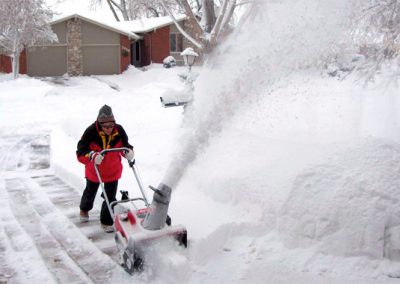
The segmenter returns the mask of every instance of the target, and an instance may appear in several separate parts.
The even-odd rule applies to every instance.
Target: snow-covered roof
[[[129,21],[117,22],[112,23],[114,24],[122,29],[130,30],[131,31],[135,33],[144,33],[156,30],[157,29],[170,25],[174,23],[173,19],[169,16],[165,16],[163,17],[143,18],[141,19]],[[176,21],[181,21],[186,19],[187,17],[184,15],[177,15],[179,16],[175,16]]]
[[[91,23],[102,27],[125,35],[131,38],[136,39],[140,39],[143,38],[137,34],[140,33],[144,33],[153,31],[166,26],[170,25],[174,23],[173,19],[169,16],[149,18],[144,18],[136,20],[119,22],[110,20],[97,20],[90,16],[74,13],[74,14],[62,16],[62,17],[54,19],[50,24],[52,25],[68,20],[72,18],[79,18],[86,21]],[[174,17],[178,22],[186,19],[186,15],[179,15]]]
[[[127,36],[130,38],[135,39],[137,40],[142,38],[142,37],[133,32],[129,29],[127,29],[122,26],[116,25],[119,22],[111,22],[99,21],[88,16],[84,16],[80,14],[75,13],[70,15],[60,17],[50,22],[50,26],[73,18],[79,18],[83,20],[104,28],[113,31]]]

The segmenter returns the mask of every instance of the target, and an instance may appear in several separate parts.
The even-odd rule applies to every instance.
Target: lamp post
[[[186,48],[183,52],[182,50],[181,55],[184,59],[185,65],[188,66],[189,72],[191,71],[191,68],[195,61],[198,56],[198,54],[192,49],[194,48],[188,47],[190,48]]]
[[[195,61],[198,56],[198,55],[191,47],[187,47],[182,53],[181,51],[181,55],[184,59],[185,64],[188,68],[188,70],[185,82],[188,92],[192,93],[194,89],[193,84],[194,79],[192,76],[191,72],[191,68],[195,62]]]
[[[187,48],[181,52],[181,56],[183,57],[185,64],[188,68],[187,74],[177,74],[183,80],[185,85],[183,90],[179,92],[165,94],[163,97],[160,97],[161,103],[163,107],[184,106],[184,111],[187,105],[191,103],[193,99],[194,87],[193,83],[197,76],[192,76],[191,72],[191,68],[195,62],[198,55],[192,48]]]

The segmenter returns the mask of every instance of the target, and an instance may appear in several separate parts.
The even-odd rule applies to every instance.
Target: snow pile
[[[353,145],[348,149],[333,156],[323,164],[308,168],[297,176],[288,199],[280,210],[277,227],[286,246],[290,248],[313,248],[320,253],[346,257],[363,256],[381,260],[385,258],[400,262],[400,208],[399,204],[400,196],[399,186],[400,182],[400,144],[388,140],[374,139],[370,138]]]

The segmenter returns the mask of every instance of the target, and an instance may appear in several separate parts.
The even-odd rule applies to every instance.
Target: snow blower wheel
[[[135,254],[134,253],[133,258],[129,256],[127,252],[124,252],[123,257],[123,264],[124,268],[129,274],[133,275],[135,273],[133,272],[142,271],[143,269],[143,260]]]
[[[94,165],[95,169],[109,213],[114,221],[115,235],[116,244],[120,254],[120,262],[126,271],[131,275],[144,270],[146,260],[145,258],[146,252],[153,243],[161,239],[169,238],[173,238],[182,246],[187,247],[187,231],[184,225],[172,225],[171,219],[168,214],[168,207],[170,202],[172,190],[167,184],[160,183],[157,188],[150,186],[148,187],[154,191],[152,202],[150,204],[147,198],[140,177],[136,168],[134,159],[128,162],[137,181],[142,197],[129,198],[128,192],[121,191],[122,200],[110,202],[107,197],[102,179],[97,164]],[[113,148],[100,151],[101,156],[111,152],[125,152],[131,150],[127,148]],[[144,203],[144,207],[138,207],[136,203]],[[131,204],[130,208],[123,206],[123,203]]]

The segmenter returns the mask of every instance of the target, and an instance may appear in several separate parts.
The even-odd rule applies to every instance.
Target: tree
[[[193,9],[193,7],[188,0],[176,0],[183,10],[187,18],[187,23],[188,32],[187,34],[181,26],[174,20],[175,24],[182,34],[195,46],[196,46],[201,53],[207,53],[213,50],[224,34],[228,32],[230,28],[230,25],[233,21],[235,9],[240,5],[249,4],[253,5],[256,2],[249,0],[250,1],[240,0],[223,0],[219,1],[213,0],[207,0],[195,1],[198,8],[198,14]],[[165,5],[163,0],[160,0],[164,8],[173,19],[174,17],[170,9]]]
[[[220,40],[222,35],[229,31],[234,15],[235,10],[239,5],[243,5],[249,3],[254,3],[253,0],[161,0],[106,0],[117,21],[121,21],[118,15],[120,13],[125,21],[138,18],[144,16],[157,16],[170,15],[178,29],[192,45],[196,47],[200,53],[206,53],[212,51]],[[183,13],[187,16],[187,25],[183,28],[174,17],[178,12]],[[94,4],[99,4],[103,0],[92,0]]]
[[[166,16],[166,13],[161,3],[161,0],[105,0],[113,14],[116,21],[121,21],[121,15],[123,21],[127,21],[137,19],[143,17],[155,17]],[[173,9],[177,7],[177,3],[173,0],[164,0],[167,6]],[[103,3],[104,0],[91,0],[91,6],[94,7]]]
[[[136,19],[144,17],[157,17],[166,16],[167,14],[160,1],[161,0],[137,0],[133,1],[128,1],[128,14],[131,20]],[[177,12],[178,7],[174,0],[165,0],[166,5],[171,9]]]
[[[57,38],[48,24],[52,16],[51,10],[44,8],[44,0],[0,0],[0,46],[5,52],[11,56],[13,69],[14,78],[17,78],[19,73],[19,60],[21,51],[25,48],[31,46],[48,42],[56,42]]]
[[[365,64],[361,68],[365,75],[367,80],[372,79],[377,70],[379,70],[385,61],[392,61],[400,56],[400,0],[370,0],[372,1],[361,2],[359,10],[359,15],[356,19],[356,27],[353,32],[355,41],[360,47],[360,51],[366,58]]]

